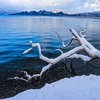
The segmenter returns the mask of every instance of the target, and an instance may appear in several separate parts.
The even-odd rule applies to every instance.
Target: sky
[[[0,0],[0,10],[9,10],[22,11],[26,11],[37,10],[35,11],[42,10],[48,10],[46,11],[58,10],[68,13],[74,13],[87,12],[96,11],[100,11],[100,0]]]

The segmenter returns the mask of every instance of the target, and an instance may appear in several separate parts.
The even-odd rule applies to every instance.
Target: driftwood
[[[41,51],[41,47],[39,43],[32,43],[32,41],[29,42],[31,47],[32,48],[28,48],[30,49],[24,51],[23,54],[25,54],[32,50],[33,48],[37,47],[39,52],[39,58],[48,63],[48,65],[43,67],[40,73],[39,74],[29,75],[26,71],[22,71],[25,73],[25,77],[27,77],[27,79],[16,77],[12,78],[8,78],[11,79],[22,80],[27,82],[31,80],[33,78],[41,77],[44,72],[48,70],[51,66],[57,63],[63,59],[76,58],[80,58],[84,61],[86,62],[87,61],[91,61],[91,60],[96,58],[100,58],[100,51],[98,50],[86,40],[85,35],[86,29],[85,29],[81,31],[80,31],[79,35],[74,29],[70,28],[72,29],[69,29],[73,36],[72,39],[67,43],[69,44],[65,44],[61,37],[60,36],[56,31],[56,33],[58,37],[62,43],[63,48],[64,47],[68,47],[66,46],[70,45],[73,40],[77,40],[80,46],[74,48],[74,49],[67,51],[69,52],[63,53],[63,51],[59,49],[58,49],[61,53],[61,55],[53,59],[49,59],[49,58],[44,56]],[[83,50],[87,55],[86,57],[86,55],[78,54],[76,53]]]

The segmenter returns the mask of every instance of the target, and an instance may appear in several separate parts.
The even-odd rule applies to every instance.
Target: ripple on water
[[[87,38],[96,48],[100,49],[99,47],[100,40],[100,36],[99,34],[100,30],[99,25],[100,27],[100,23],[99,19],[92,19],[94,20],[87,19],[81,20],[81,18],[68,18],[50,17],[23,17],[14,17],[16,16],[10,17],[0,17],[0,55],[0,63],[6,63],[12,60],[16,60],[17,58],[21,59],[29,57],[38,57],[38,52],[37,48],[34,48],[29,54],[23,55],[22,56],[23,51],[29,48],[29,41],[31,40],[34,42],[32,43],[37,43],[37,42],[41,44],[42,52],[47,55],[50,55],[46,53],[52,52],[50,54],[52,58],[53,53],[55,53],[59,55],[59,51],[54,50],[59,48],[65,51],[67,51],[74,47],[75,47],[77,42],[73,44],[65,49],[62,46],[60,41],[57,36],[57,35],[54,31],[58,32],[62,38],[66,43],[70,40],[71,36],[71,35],[68,28],[71,27],[75,28],[77,32],[78,31],[80,30],[78,26],[80,23],[80,26],[84,27],[88,21],[87,34]],[[74,23],[72,22],[73,20],[74,22]]]

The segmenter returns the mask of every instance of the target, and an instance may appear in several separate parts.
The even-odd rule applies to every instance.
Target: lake
[[[80,59],[67,60],[63,60],[60,62],[52,66],[48,71],[43,74],[41,78],[34,79],[34,78],[29,82],[27,82],[19,80],[7,80],[10,78],[18,76],[19,77],[25,77],[25,73],[21,72],[24,70],[28,72],[31,75],[35,74],[40,72],[42,67],[43,67],[48,64],[38,58],[38,49],[34,48],[32,51],[27,54],[23,55],[23,51],[29,48],[30,48],[29,43],[30,39],[31,40],[35,43],[40,43],[41,45],[43,55],[44,55],[50,58],[54,58],[60,55],[60,51],[55,50],[59,48],[65,52],[77,46],[79,46],[78,45],[77,41],[74,41],[71,45],[66,48],[63,48],[60,41],[57,36],[57,35],[54,31],[58,32],[62,38],[66,43],[71,39],[72,35],[69,30],[70,28],[74,28],[79,34],[80,30],[79,25],[83,28],[88,24],[86,33],[87,37],[86,37],[88,41],[92,44],[98,49],[100,50],[100,19],[83,18],[65,17],[55,17],[25,16],[0,16],[0,95],[2,99],[6,98],[11,97],[19,93],[28,89],[38,89],[42,87],[47,83],[51,83],[53,82],[61,79],[67,77],[67,78],[75,76],[95,74],[96,75],[100,75],[100,60],[97,59],[90,62],[85,63]]]
[[[13,63],[19,61],[24,63],[24,60],[29,58],[30,59],[35,58],[39,59],[38,56],[38,52],[37,48],[35,48],[29,53],[24,55],[22,54],[24,50],[28,49],[30,47],[29,45],[29,41],[32,40],[34,44],[35,43],[39,43],[41,44],[42,52],[45,56],[47,56],[51,58],[53,58],[60,55],[60,52],[54,49],[60,48],[65,52],[66,52],[71,49],[78,45],[77,42],[73,42],[69,47],[65,48],[63,48],[60,41],[54,31],[58,32],[62,38],[66,43],[71,39],[72,35],[69,30],[70,28],[74,28],[78,33],[80,30],[79,26],[81,26],[83,29],[88,23],[86,35],[87,35],[87,40],[91,43],[98,49],[100,50],[100,19],[83,18],[65,17],[53,17],[27,16],[0,16],[0,64],[6,64],[10,62]]]

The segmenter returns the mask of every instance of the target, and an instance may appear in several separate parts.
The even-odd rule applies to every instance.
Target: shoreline
[[[64,77],[68,78],[76,76],[87,75],[93,74],[96,75],[100,75],[100,69],[99,65],[97,66],[92,66],[91,64],[95,64],[94,65],[96,64],[94,63],[98,61],[94,61],[90,63],[89,64],[88,62],[86,66],[83,61],[79,59],[74,59],[73,62],[72,66],[76,74],[76,75],[72,72],[71,71],[70,66],[69,68],[70,63],[70,59],[64,62],[60,62],[57,64],[51,67],[48,71],[43,74],[41,78],[34,79],[34,78],[29,82],[22,81],[18,80],[8,80],[8,78],[16,77],[16,76],[20,77],[24,76],[24,73],[20,72],[23,70],[27,71],[28,73],[32,75],[32,74],[39,73],[41,69],[42,68],[39,68],[35,69],[37,68],[16,69],[10,69],[5,71],[1,71],[0,76],[0,97],[1,95],[0,99],[8,98],[14,96],[19,93],[29,89],[39,89],[43,87],[46,83],[51,83],[61,79],[66,78]],[[78,63],[75,62],[79,61],[78,62]],[[90,64],[90,67],[89,65]]]

